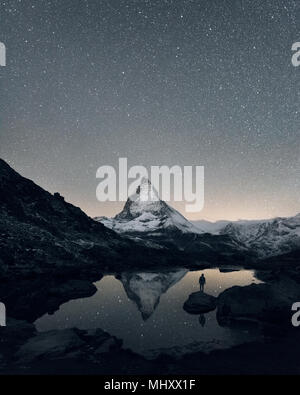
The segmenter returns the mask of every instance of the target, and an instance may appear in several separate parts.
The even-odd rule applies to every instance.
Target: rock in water
[[[201,314],[206,313],[210,311],[213,311],[216,307],[217,298],[211,295],[209,295],[203,292],[196,292],[191,294],[186,302],[185,302],[183,307],[185,311],[186,311],[191,314]]]
[[[35,360],[59,358],[66,357],[70,352],[79,350],[86,343],[78,336],[78,330],[72,329],[67,329],[59,331],[52,331],[40,333],[33,337],[26,343],[22,346],[16,354],[17,360],[22,363],[27,362],[31,362]]]
[[[234,321],[248,321],[267,322],[275,324],[281,324],[285,323],[290,325],[290,312],[293,301],[298,300],[299,296],[299,287],[293,280],[284,278],[282,280],[269,284],[254,284],[243,287],[236,286],[228,289],[219,295],[218,302],[217,319],[220,325],[228,325]]]

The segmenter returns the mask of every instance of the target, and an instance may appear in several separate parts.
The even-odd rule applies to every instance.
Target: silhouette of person
[[[204,288],[206,281],[204,274],[202,273],[199,279],[200,289],[201,292],[204,292]]]
[[[204,327],[206,323],[206,319],[204,314],[201,314],[199,317],[199,322],[202,327]]]

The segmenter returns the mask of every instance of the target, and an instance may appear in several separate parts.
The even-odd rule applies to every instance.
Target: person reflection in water
[[[200,291],[203,292],[204,292],[204,289],[206,281],[204,274],[201,274],[200,279],[199,277]]]
[[[201,314],[199,317],[199,322],[202,327],[204,327],[206,323],[206,319],[204,314]]]

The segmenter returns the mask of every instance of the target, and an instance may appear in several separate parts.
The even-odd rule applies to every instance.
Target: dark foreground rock
[[[24,321],[17,320],[7,317],[6,324],[8,326],[2,327],[0,325],[0,371],[5,368],[11,359],[13,354],[19,349],[19,347],[36,334],[36,329],[34,325]]]
[[[52,302],[55,306],[62,301],[60,300],[68,300],[80,298],[89,297],[95,294],[97,290],[96,286],[92,283],[88,281],[80,280],[70,280],[66,282],[58,285],[56,284],[49,289],[48,293],[48,297],[52,298]],[[98,277],[101,278],[101,276]]]
[[[57,358],[62,357],[68,358],[69,354],[73,352],[79,352],[85,343],[79,336],[76,330],[72,329],[65,329],[67,330],[44,332],[46,333],[40,333],[30,339],[23,345],[20,348],[15,355],[15,357],[19,363],[25,363],[32,362],[36,360]]]
[[[237,267],[238,268],[232,267],[222,267],[224,268],[219,268],[219,272],[222,273],[228,273],[240,271],[241,269]]]
[[[3,327],[0,327],[0,340],[1,338],[0,344],[1,344],[0,348],[3,354],[7,349],[10,353],[13,348],[18,346],[23,343],[28,339],[36,334],[36,329],[34,325],[22,320],[18,320],[8,317],[7,320],[7,326]]]
[[[279,338],[274,342],[260,342],[246,344],[223,350],[216,350],[209,353],[197,352],[179,358],[175,358],[169,355],[161,355],[152,360],[148,360],[142,356],[122,348],[122,342],[100,329],[89,331],[83,331],[76,329],[68,329],[61,331],[52,331],[45,333],[34,334],[16,350],[10,353],[10,358],[1,356],[2,349],[0,344],[0,374],[21,375],[41,374],[54,375],[66,374],[77,375],[135,375],[139,374],[168,375],[239,374],[299,374],[300,370],[299,360],[300,344],[300,335],[298,330],[292,330],[284,337]]]
[[[101,355],[111,352],[121,350],[122,342],[113,336],[100,329],[86,331],[75,328],[61,330],[54,330],[37,334],[25,342],[14,355],[14,359],[17,365],[29,364],[33,364],[39,361],[48,361],[64,359],[83,359],[96,362]]]
[[[97,290],[96,286],[91,281],[85,280],[68,279],[64,281],[60,279],[40,276],[33,279],[20,280],[16,282],[14,281],[6,282],[1,284],[0,293],[0,299],[5,305],[10,316],[18,320],[25,320],[30,322],[34,322],[38,318],[47,313],[52,314],[58,309],[60,305],[72,299],[87,297],[92,296]],[[99,275],[94,279],[99,280],[103,277]]]
[[[0,346],[1,364],[2,369],[6,367],[8,369],[11,367],[18,368],[26,366],[30,367],[40,363],[48,363],[52,361],[59,361],[62,359],[72,361],[83,360],[96,363],[101,359],[104,354],[120,351],[123,342],[100,329],[90,330],[86,331],[73,328],[62,330],[53,330],[45,332],[37,332],[34,326],[24,321],[20,321],[9,318],[7,327],[0,328],[1,340]]]
[[[291,325],[291,305],[300,298],[300,293],[299,284],[288,277],[283,277],[278,281],[267,284],[253,284],[243,287],[236,286],[228,289],[219,295],[218,302],[217,318],[220,325],[228,325],[234,321],[241,321],[245,320],[265,323],[269,323],[277,325]]]
[[[185,311],[186,311],[191,314],[201,314],[206,313],[215,309],[217,304],[217,298],[211,295],[206,294],[203,292],[196,292],[191,294],[186,302],[185,302],[183,307]]]

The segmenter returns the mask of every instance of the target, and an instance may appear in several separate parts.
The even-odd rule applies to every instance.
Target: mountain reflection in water
[[[243,270],[232,272],[221,272],[217,269],[209,269],[201,271],[188,271],[183,269],[166,272],[136,272],[132,273],[128,272],[117,275],[108,275],[95,284],[98,290],[92,297],[73,300],[61,305],[59,310],[52,315],[47,314],[36,321],[37,330],[42,331],[75,327],[85,329],[100,328],[123,340],[124,347],[145,355],[154,355],[160,352],[176,354],[199,350],[207,351],[218,348],[223,348],[257,339],[259,334],[257,329],[230,329],[219,325],[216,319],[216,311],[200,315],[191,315],[183,310],[183,305],[191,293],[199,290],[199,277],[203,272],[206,279],[205,292],[212,295],[217,296],[226,289],[236,285],[242,286],[260,282],[254,276],[254,272],[249,270]]]
[[[177,283],[187,274],[188,270],[180,270],[175,272],[167,273],[124,273],[119,278],[123,285],[128,298],[135,302],[142,316],[145,321],[152,315],[159,303],[161,295],[168,291],[168,289]]]

